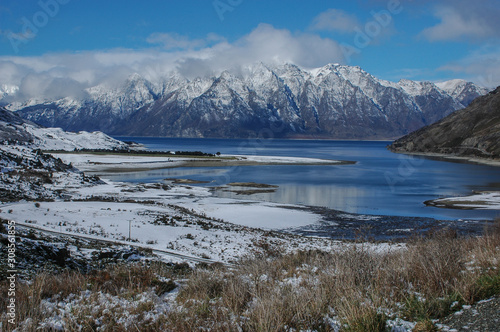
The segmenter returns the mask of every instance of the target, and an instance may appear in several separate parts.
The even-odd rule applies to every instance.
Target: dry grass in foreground
[[[186,274],[162,265],[120,265],[87,275],[71,272],[55,275],[41,274],[31,282],[18,284],[18,324],[22,324],[22,331],[49,331],[58,328],[70,331],[194,331],[199,330],[222,331],[297,331],[304,330],[327,331],[386,331],[390,322],[397,318],[412,322],[415,331],[438,331],[432,320],[449,314],[462,306],[500,294],[500,221],[481,238],[462,238],[451,232],[438,232],[425,239],[416,239],[408,243],[406,248],[392,252],[374,253],[361,244],[346,245],[345,249],[334,252],[301,251],[294,254],[280,255],[278,251],[272,249],[272,255],[257,255],[253,258],[242,260],[237,267],[211,266],[199,267]],[[4,314],[1,320],[4,331],[11,329]],[[6,308],[6,295],[0,298],[2,308]],[[175,294],[168,293],[179,284]],[[6,293],[6,284],[2,284],[2,293]]]

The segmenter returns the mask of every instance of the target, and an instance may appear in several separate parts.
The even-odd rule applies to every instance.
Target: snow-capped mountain
[[[463,108],[477,96],[484,94],[488,91],[469,82],[456,80],[437,84],[402,80],[396,83],[382,80],[375,77],[358,67],[333,64],[312,70],[306,70],[292,64],[271,66],[259,63],[236,71],[224,71],[219,76],[189,79],[176,72],[169,73],[159,82],[150,82],[138,74],[131,75],[119,88],[99,85],[86,90],[86,97],[78,100],[67,98],[58,100],[39,102],[29,101],[25,104],[10,104],[9,108],[25,118],[45,126],[60,127],[66,130],[97,130],[116,135],[201,137],[243,137],[256,136],[263,130],[272,132],[273,137],[312,137],[335,138],[391,138],[400,136],[434,122],[455,111]]]
[[[485,89],[480,89],[473,83],[458,79],[454,79],[449,81],[437,83],[435,85],[444,91],[464,105],[468,105],[475,99],[474,95],[479,91],[481,96],[489,92]]]
[[[16,93],[19,89],[17,86],[9,84],[1,84],[0,87],[0,100],[10,95],[12,95]]]

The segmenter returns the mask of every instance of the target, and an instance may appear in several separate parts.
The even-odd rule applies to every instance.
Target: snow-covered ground
[[[227,221],[238,225],[266,230],[277,230],[290,229],[309,225],[320,222],[321,217],[311,212],[292,209],[293,205],[288,205],[254,201],[248,200],[239,200],[210,197],[203,197],[205,198],[183,202],[179,202],[179,205],[206,215],[210,217]]]
[[[472,194],[468,196],[460,197],[454,197],[438,199],[431,202],[432,205],[439,207],[453,208],[472,209],[483,209],[500,210],[500,191],[489,191],[487,192],[477,192]]]
[[[128,170],[163,168],[181,166],[188,158],[178,158],[162,157],[140,156],[115,155],[77,154],[54,153],[53,155],[67,163],[71,163],[75,167],[82,171],[89,171],[94,172],[120,170],[121,171]]]
[[[226,262],[235,260],[256,250],[265,242],[273,246],[280,246],[289,252],[301,248],[321,248],[326,250],[338,246],[339,242],[328,239],[299,236],[286,232],[301,227],[319,224],[323,217],[319,214],[293,205],[277,204],[246,199],[240,200],[214,197],[209,188],[161,183],[137,184],[93,180],[73,169],[67,171],[52,171],[49,175],[51,180],[38,186],[47,191],[47,195],[28,195],[26,199],[34,200],[33,196],[50,198],[51,201],[24,201],[0,205],[0,217],[38,228],[66,234],[83,235],[97,239],[129,242],[129,235],[134,244],[160,250],[166,250]],[[81,170],[95,172],[112,169],[116,170],[164,167],[177,167],[198,162],[205,166],[208,158],[171,157],[82,154],[61,154],[53,155]],[[235,163],[292,164],[335,164],[339,161],[303,158],[254,156],[233,156],[229,158],[213,158],[214,162],[229,166]],[[40,158],[35,150],[5,145],[2,149],[17,156]],[[10,171],[9,165],[5,165],[5,171]],[[25,191],[33,190],[28,186]]]
[[[234,260],[257,249],[258,243],[264,241],[293,250],[300,248],[320,247],[324,249],[335,247],[340,244],[332,240],[302,237],[269,231],[302,226],[318,222],[321,217],[310,212],[287,208],[270,203],[213,198],[207,188],[180,186],[167,186],[156,184],[139,184],[113,183],[109,181],[105,184],[80,188],[78,186],[68,187],[67,192],[72,195],[74,201],[34,202],[9,203],[1,207],[0,217],[44,229],[67,234],[85,235],[98,239],[115,240],[127,242],[129,235],[134,243],[155,249],[168,250],[225,262]]]
[[[314,247],[326,249],[338,246],[339,242],[326,239],[299,236],[275,231],[282,231],[319,223],[323,217],[310,211],[299,209],[295,206],[248,200],[239,200],[213,197],[208,188],[182,185],[152,184],[132,184],[107,181],[99,184],[82,186],[76,181],[54,181],[54,189],[64,189],[65,193],[71,197],[71,201],[35,202],[10,203],[1,207],[0,217],[31,225],[43,229],[70,234],[79,234],[101,239],[111,240],[128,241],[130,229],[131,239],[137,244],[155,249],[170,250],[185,254],[226,262],[231,261],[258,249],[259,243],[265,242],[291,250]],[[170,161],[165,157],[127,156],[80,154],[57,154],[63,161],[70,162],[78,168],[89,171],[102,169],[103,165],[122,168],[127,164],[137,167],[159,163],[183,163],[190,158]],[[309,163],[336,162],[303,158],[239,156],[235,160],[243,160],[266,163]],[[53,174],[54,178],[65,178],[63,174]]]
[[[136,145],[132,146],[124,142],[115,139],[101,132],[88,132],[84,131],[76,132],[69,132],[65,131],[60,128],[46,128],[24,119],[20,117],[15,113],[9,111],[0,106],[0,142],[5,143],[10,142],[10,144],[16,143],[33,149],[73,151],[75,149],[94,149],[121,150],[138,149],[143,147]]]
[[[310,158],[293,157],[279,156],[266,156],[248,155],[242,156],[244,155],[232,155],[242,160],[246,160],[252,162],[266,163],[273,164],[335,164],[342,163],[341,161],[324,159]]]
[[[66,163],[70,163],[77,168],[83,171],[99,172],[104,171],[136,171],[142,169],[153,169],[175,167],[179,167],[187,165],[192,166],[207,166],[215,165],[219,166],[248,165],[264,164],[269,165],[298,164],[302,165],[306,164],[323,165],[345,163],[342,161],[311,158],[288,157],[266,156],[256,156],[224,155],[223,157],[203,158],[153,156],[127,155],[77,154],[55,153],[54,156],[61,159]]]
[[[123,150],[129,147],[126,143],[116,140],[101,132],[91,132],[81,131],[76,133],[74,132],[67,132],[59,128],[45,128],[37,127],[27,124],[22,124],[24,129],[35,137],[33,145],[44,150],[62,150],[71,151],[75,149],[92,149],[96,148],[113,150],[114,149]]]

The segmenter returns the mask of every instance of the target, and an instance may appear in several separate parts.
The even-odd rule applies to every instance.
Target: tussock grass
[[[500,295],[500,220],[481,237],[465,238],[451,232],[440,231],[409,241],[404,248],[382,253],[376,252],[361,243],[346,244],[344,249],[331,252],[314,250],[283,254],[279,248],[262,247],[262,252],[254,258],[244,258],[235,268],[220,265],[200,267],[189,272],[185,269],[166,269],[160,266],[126,265],[116,266],[86,275],[70,272],[57,275],[39,275],[30,283],[19,284],[19,312],[21,320],[32,317],[32,331],[48,314],[41,309],[43,300],[57,295],[60,300],[87,289],[90,294],[85,306],[80,306],[71,319],[64,317],[66,330],[92,331],[98,329],[105,331],[135,330],[134,323],[142,331],[193,331],[200,330],[223,331],[332,331],[339,328],[343,331],[386,331],[388,320],[400,318],[416,323],[414,331],[437,331],[432,320],[444,317],[465,304],[472,304],[481,299]],[[128,300],[129,306],[116,306],[111,309],[92,308],[93,303],[103,302],[103,297]],[[158,309],[163,301],[161,295],[171,290],[179,284],[175,299],[168,302],[167,309]],[[133,323],[124,323],[121,317],[132,317]],[[148,291],[154,295],[141,300]],[[8,326],[3,316],[3,326]],[[165,278],[177,280],[167,282]],[[6,305],[3,296],[1,304]]]
[[[140,331],[158,331],[158,322],[149,322],[146,316],[156,304],[153,300],[156,295],[161,295],[172,290],[178,286],[169,277],[185,274],[186,268],[181,265],[168,266],[158,263],[147,265],[135,263],[109,266],[106,269],[85,274],[74,271],[65,271],[56,275],[45,272],[41,273],[28,282],[16,282],[16,325],[10,324],[5,314],[0,315],[1,331],[12,331],[17,327],[19,331],[52,331],[53,328],[45,324],[48,317],[56,315],[67,331],[95,331],[99,326],[106,325],[106,331],[127,331],[131,327],[119,322],[119,317],[134,316],[137,323],[140,323],[147,328]],[[56,304],[60,301],[69,302],[77,298],[77,308],[63,314],[59,307],[51,305],[46,305],[47,301]],[[9,286],[7,281],[0,283],[0,305],[2,309],[7,308],[9,299],[7,295]],[[143,298],[144,294],[150,290],[153,299]],[[120,300],[131,305],[127,306],[120,305]]]

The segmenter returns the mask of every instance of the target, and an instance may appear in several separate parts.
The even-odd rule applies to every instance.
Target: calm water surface
[[[267,166],[180,168],[106,175],[110,180],[133,182],[157,182],[167,178],[186,178],[211,182],[208,186],[218,186],[233,182],[255,182],[278,185],[278,190],[274,193],[244,196],[223,192],[216,192],[219,196],[262,200],[283,203],[302,204],[327,207],[353,213],[386,215],[431,217],[441,219],[474,219],[493,218],[500,215],[499,210],[462,210],[442,209],[424,206],[423,201],[447,196],[468,195],[474,190],[500,190],[500,168],[488,166],[440,161],[391,153],[385,148],[390,142],[378,141],[277,140],[192,139],[176,138],[118,137],[120,139],[141,143],[151,150],[200,151],[210,153],[304,157],[357,161],[355,165],[303,166]]]

